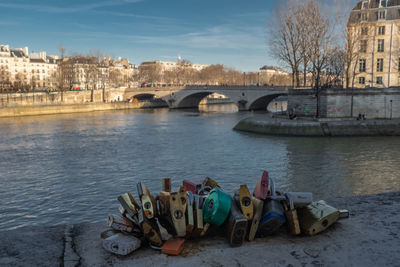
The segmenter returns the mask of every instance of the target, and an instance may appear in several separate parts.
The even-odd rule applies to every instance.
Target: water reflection
[[[211,113],[231,113],[238,112],[239,110],[237,105],[233,104],[218,104],[214,105],[199,105],[199,110],[200,112]]]
[[[310,184],[316,196],[321,198],[326,195],[334,197],[338,195],[343,196],[347,196],[365,194],[373,194],[379,192],[386,192],[400,189],[400,167],[398,163],[400,152],[392,150],[394,143],[400,145],[400,138],[334,138],[330,139],[320,138],[313,139],[307,138],[290,139],[287,141],[288,159],[288,175],[285,185],[288,188],[295,188],[301,190],[310,190]]]
[[[231,130],[238,121],[253,114],[245,112],[233,112],[234,106],[208,106],[210,112],[204,111],[132,110],[4,119],[0,119],[0,230],[17,228],[26,225],[69,223],[104,220],[108,213],[115,212],[118,207],[117,196],[128,191],[136,194],[136,182],[143,181],[153,193],[161,191],[161,177],[172,177],[173,187],[177,188],[183,179],[209,176],[217,179],[225,190],[231,194],[240,184],[248,184],[251,191],[262,172],[265,168],[284,190],[312,191],[319,198],[326,199],[330,197],[384,192],[400,190],[399,177],[400,169],[399,138],[283,138],[241,133]]]

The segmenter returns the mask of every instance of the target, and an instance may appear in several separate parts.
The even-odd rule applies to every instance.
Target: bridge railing
[[[189,90],[237,90],[241,89],[250,90],[272,90],[287,91],[293,87],[283,86],[271,86],[241,85],[188,85],[186,86],[180,86],[158,87],[145,87],[127,88],[127,90],[146,91],[161,91],[182,90],[186,89]]]

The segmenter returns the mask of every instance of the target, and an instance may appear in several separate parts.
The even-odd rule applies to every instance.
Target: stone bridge
[[[192,86],[170,87],[155,87],[133,88],[129,88],[125,90],[124,98],[127,99],[133,97],[140,99],[143,99],[155,97],[162,99],[168,104],[169,108],[175,109],[184,108],[197,108],[201,100],[212,93],[217,93],[225,96],[231,99],[233,103],[235,103],[240,111],[253,110],[265,110],[270,102],[274,99],[280,96],[287,96],[289,87],[275,87],[241,86],[205,86]]]

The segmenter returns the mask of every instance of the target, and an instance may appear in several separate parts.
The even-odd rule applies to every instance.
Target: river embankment
[[[70,113],[81,113],[85,112],[106,111],[112,110],[135,109],[142,109],[155,108],[168,107],[164,102],[144,101],[139,102],[125,102],[93,103],[71,104],[38,105],[18,106],[10,107],[6,107],[0,108],[0,117],[15,117],[22,116],[45,115],[63,114]]]
[[[299,236],[295,237],[288,235],[284,229],[276,235],[267,238],[257,239],[253,242],[246,242],[242,247],[231,248],[224,237],[207,237],[201,240],[186,241],[183,253],[179,256],[174,257],[164,255],[149,248],[143,248],[125,257],[117,256],[106,252],[101,245],[100,233],[106,229],[106,220],[95,223],[85,223],[74,225],[60,225],[52,227],[27,227],[14,230],[0,232],[0,266],[7,266],[150,266],[168,265],[175,266],[255,266],[261,264],[265,266],[399,266],[400,257],[400,192],[332,199],[327,202],[335,207],[349,209],[351,218],[341,220],[325,231],[315,236]]]
[[[299,118],[291,120],[282,116],[274,116],[257,114],[253,116],[242,120],[234,127],[234,130],[268,135],[291,136],[306,136],[313,137],[336,136],[400,136],[400,119],[386,120],[379,120],[369,119],[365,120],[347,119],[322,119],[314,120],[310,118]]]

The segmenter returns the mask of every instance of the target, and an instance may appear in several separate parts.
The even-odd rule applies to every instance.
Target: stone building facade
[[[167,71],[171,71],[175,70],[180,67],[188,68],[191,69],[199,71],[209,66],[209,65],[205,64],[201,64],[193,63],[187,61],[183,61],[179,56],[177,62],[171,61],[160,61],[162,60],[148,61],[144,62],[138,67],[140,68],[144,68],[147,66],[152,66],[154,65],[159,66],[160,71],[162,72]]]
[[[14,49],[7,45],[0,45],[0,90],[9,89],[25,91],[34,89],[45,90],[62,88],[69,90],[102,89],[121,87],[127,87],[138,86],[134,78],[138,71],[138,69],[135,65],[130,63],[128,59],[120,58],[116,60],[106,57],[99,59],[92,57],[88,57],[78,56],[60,59],[56,56],[47,56],[46,52],[30,53],[28,47]]]
[[[349,76],[350,84],[357,88],[373,87],[386,88],[396,86],[400,86],[400,0],[364,0],[357,3],[351,12],[347,27],[348,27],[348,43],[350,43],[347,53],[351,55],[351,66]]]
[[[259,69],[258,76],[258,80],[260,85],[279,85],[277,86],[286,85],[290,85],[291,83],[291,79],[290,74],[286,72],[282,69],[278,67],[265,65]]]
[[[71,90],[105,89],[119,87],[130,87],[135,85],[134,76],[138,69],[126,59],[113,60],[113,59],[104,57],[100,59],[93,57],[76,56],[76,57],[63,58],[63,59],[59,61],[59,72],[62,77],[62,83],[61,87]]]
[[[46,52],[34,53],[29,54],[28,47],[11,49],[8,45],[0,45],[0,85],[1,89],[7,88],[30,89],[39,89],[50,88],[56,86],[57,56],[47,56]]]

